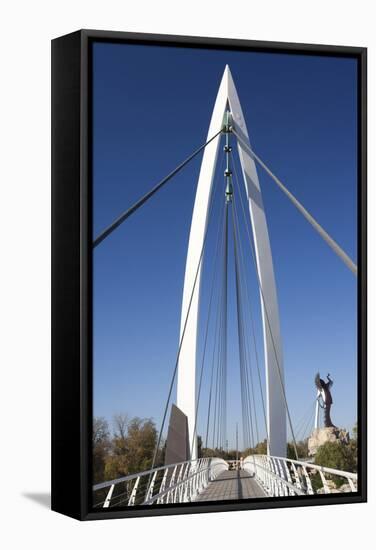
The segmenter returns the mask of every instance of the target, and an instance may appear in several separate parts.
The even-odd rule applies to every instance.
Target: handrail
[[[284,484],[295,493],[298,495],[304,495],[304,493],[302,490],[295,486],[291,483],[285,480],[284,479]],[[262,469],[266,471],[271,476],[275,479],[279,481],[280,481],[281,477],[277,475],[277,474],[266,468],[264,466],[258,465],[257,467]]]
[[[357,492],[357,474],[306,462],[280,457],[265,455],[249,455],[244,459],[243,468],[254,474],[256,479],[262,486],[269,496],[290,496],[295,494],[302,495],[306,494],[311,495],[321,493],[329,494],[335,492],[342,492],[337,488],[332,486],[326,476],[335,476],[344,478],[346,481],[351,492]],[[318,487],[312,484],[312,474],[319,473],[322,487]]]
[[[133,506],[137,503],[145,505],[170,503],[189,502],[194,500],[220,472],[228,469],[228,465],[222,458],[202,458],[194,460],[176,463],[151,469],[146,471],[93,485],[94,496],[100,490],[109,488],[107,494],[103,500],[93,506],[106,508],[121,505]],[[117,495],[116,489],[120,484],[124,484],[124,491]],[[148,482],[139,484],[141,480]]]
[[[272,457],[274,458],[299,465],[299,466],[303,465],[315,470],[320,471],[320,470],[326,473],[339,476],[339,477],[343,477],[350,478],[357,481],[357,474],[353,472],[350,472],[331,468],[320,465],[302,461],[280,457]]]
[[[138,473],[132,474],[122,477],[107,481],[99,483],[93,486],[93,491],[99,490],[106,487],[117,484],[124,481],[130,481],[138,477],[148,475],[157,471],[166,469],[167,465],[163,465],[165,466],[156,467],[152,469]],[[168,465],[169,468],[177,466],[184,464],[190,463],[200,460],[195,458],[194,460],[175,463]]]
[[[93,486],[94,494],[103,489],[109,489],[103,500],[93,506],[111,507],[118,505],[134,506],[136,504],[151,505],[155,503],[160,504],[191,502],[222,472],[228,469],[230,463],[239,463],[241,468],[252,473],[267,495],[271,497],[279,496],[310,495],[323,492],[327,494],[338,491],[325,476],[337,476],[345,479],[351,492],[357,492],[357,474],[293,459],[264,455],[249,455],[245,459],[237,461],[225,461],[220,458],[202,458],[158,467],[142,472],[103,482]],[[312,483],[312,474],[320,474],[322,486],[319,488]],[[120,492],[115,488],[124,483],[124,491]]]
[[[196,472],[195,472],[182,481],[179,482],[175,484],[173,488],[174,490],[186,483],[188,481],[192,479],[197,475],[210,469],[210,465]],[[147,505],[152,503],[156,500],[168,494],[168,493],[173,489],[169,488],[159,493],[143,503]]]

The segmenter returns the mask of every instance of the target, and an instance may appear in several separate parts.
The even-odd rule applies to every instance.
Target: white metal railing
[[[189,502],[194,501],[201,492],[206,488],[210,481],[214,480],[220,473],[228,469],[228,463],[219,458],[202,458],[197,460],[183,462],[156,468],[143,472],[100,483],[93,486],[94,506],[106,508],[116,506],[131,506],[142,504],[147,505]]]
[[[320,493],[357,492],[357,474],[325,467],[305,462],[279,457],[264,455],[250,455],[245,458],[243,462],[243,468],[253,474],[268,495],[269,496],[274,496],[311,495]],[[334,480],[339,479],[344,480],[338,488]]]

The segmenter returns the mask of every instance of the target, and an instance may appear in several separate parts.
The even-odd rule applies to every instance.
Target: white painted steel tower
[[[286,399],[284,393],[284,375],[278,304],[270,242],[260,186],[255,163],[249,152],[250,147],[249,136],[237,93],[229,67],[226,66],[218,92],[208,132],[208,140],[222,128],[225,112],[230,110],[234,134],[239,136],[237,145],[248,202],[255,249],[260,291],[260,296],[263,328],[266,383],[266,396],[268,439],[268,453],[274,456],[286,457],[287,436],[286,431]],[[191,453],[191,459],[197,458],[197,439],[194,433],[196,422],[196,356],[201,270],[200,257],[204,241],[213,181],[218,154],[220,139],[220,135],[205,147],[201,167],[192,218],[187,256],[181,316],[180,340],[186,323],[179,359],[177,389],[177,406],[187,415]],[[200,265],[196,285],[194,285],[198,265]]]

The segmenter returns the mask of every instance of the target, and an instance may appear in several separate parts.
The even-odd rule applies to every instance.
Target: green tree
[[[111,451],[106,458],[105,471],[105,479],[115,479],[119,477],[128,475],[127,445],[126,441],[128,425],[128,415],[118,413],[113,416],[113,435],[111,443]]]
[[[137,417],[132,419],[128,426],[127,443],[127,448],[129,455],[129,473],[134,473],[146,470],[151,467],[154,453],[157,442],[157,433],[154,422],[150,419],[141,419]]]
[[[198,458],[204,457],[203,456],[202,438],[199,434],[197,437],[197,454]]]
[[[308,457],[308,439],[307,439],[303,441],[298,441],[296,444],[296,448],[298,455],[299,459],[306,458]],[[291,459],[296,460],[296,456],[295,449],[293,443],[289,442],[287,445],[287,458]]]
[[[216,457],[216,449],[202,447],[201,452],[201,457],[203,458]]]
[[[205,458],[213,457],[217,458],[221,458],[225,460],[235,460],[236,458],[236,450],[234,449],[230,449],[227,451],[223,449],[217,448],[211,449],[213,448],[205,448],[204,446],[201,450],[201,454],[200,457]],[[239,456],[240,458],[240,454],[239,452]]]
[[[321,465],[325,467],[337,469],[350,472],[356,472],[357,466],[357,455],[353,446],[349,444],[348,445],[337,442],[327,442],[319,447],[315,456],[315,464]]]
[[[129,421],[128,415],[123,413],[118,413],[113,416],[114,437],[120,439],[125,440],[127,433]]]
[[[109,427],[107,421],[102,417],[94,417],[93,422],[93,471],[94,483],[103,481],[105,474],[105,467],[111,445]]]
[[[355,424],[352,432],[353,436],[347,444],[339,441],[335,442],[327,442],[318,448],[315,458],[315,464],[321,465],[325,467],[351,472],[357,472],[358,456],[357,431],[357,424]],[[344,483],[344,479],[338,476],[330,476],[338,487]],[[318,480],[318,473],[316,477]]]
[[[151,467],[155,448],[157,441],[157,433],[154,422],[150,419],[143,419],[136,417],[130,420],[124,415],[117,415],[114,418],[114,436],[112,441],[111,452],[107,458],[105,469],[105,479],[112,479],[147,470]]]
[[[258,454],[263,455],[267,454],[267,441],[266,439],[262,441],[257,443],[255,447],[246,449],[241,453],[243,457],[245,457],[249,455]]]

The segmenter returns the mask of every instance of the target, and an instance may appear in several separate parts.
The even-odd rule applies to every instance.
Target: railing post
[[[182,487],[182,502],[188,502],[188,485],[189,481],[187,481],[189,469],[190,469],[190,463],[187,463],[184,475],[184,483]]]
[[[354,484],[351,478],[347,477],[346,478],[349,484],[350,488],[352,492],[356,492],[357,489],[356,489]]]
[[[128,506],[135,506],[137,494],[141,491],[140,480],[144,481],[151,480],[149,486],[142,485],[142,494],[138,500],[148,504],[189,502],[193,500],[222,472],[228,468],[228,464],[222,459],[205,458],[194,461],[188,461],[157,468],[137,474],[133,474],[94,486],[94,491],[109,488],[105,500],[96,505],[107,509],[116,498],[117,505],[128,501]],[[314,494],[311,478],[312,473],[320,475],[323,487],[325,493],[332,493],[331,488],[325,475],[343,478],[343,482],[348,484],[351,491],[356,492],[357,474],[320,466],[301,461],[266,455],[250,455],[244,460],[242,467],[253,473],[267,495],[272,496],[303,494]],[[125,491],[114,497],[115,486],[125,483]],[[159,474],[163,475],[157,494],[154,495]]]
[[[314,494],[314,493],[309,475],[305,466],[303,466],[303,470],[306,481],[307,486],[307,490],[308,494]]]
[[[293,483],[289,468],[288,463],[286,460],[283,460],[283,465],[287,481],[292,485],[293,485]],[[288,489],[288,493],[290,496],[294,495],[294,493],[293,489],[289,488]]]
[[[115,485],[116,484],[112,484],[107,494],[105,501],[103,505],[103,508],[108,508],[110,505],[111,500]]]
[[[324,491],[326,494],[330,494],[330,492],[331,492],[324,474],[321,468],[319,471],[319,472],[321,479],[323,485]]]
[[[251,455],[246,457],[244,464],[244,468],[254,471],[257,479],[269,496],[304,494],[313,495],[315,492],[312,485],[311,475],[319,473],[321,477],[322,482],[325,493],[330,493],[331,491],[326,475],[344,478],[348,484],[352,492],[356,492],[356,488],[357,474],[316,465],[301,461],[267,455]]]
[[[167,476],[168,470],[169,468],[167,467],[164,471],[162,481],[159,492],[162,493],[165,489]],[[163,498],[165,497],[161,496],[163,497],[158,498],[157,503],[158,504],[163,503]]]
[[[169,482],[169,488],[171,488],[174,484],[176,473],[177,466],[175,466],[173,470],[173,472]],[[174,496],[170,494],[172,493],[170,492],[168,492],[167,495],[167,503],[171,502],[170,501],[170,496]]]
[[[175,503],[179,503],[180,501],[181,492],[181,488],[179,484],[182,480],[183,474],[184,464],[182,464],[179,469],[179,472],[176,484],[178,486],[177,487],[174,491],[174,498],[173,502]]]
[[[287,481],[286,477],[286,473],[284,467],[285,462],[283,459],[277,458],[276,460],[278,468],[280,479],[281,477],[281,485],[282,495],[288,496],[289,492],[288,485],[287,487],[286,481]]]
[[[134,485],[133,488],[130,498],[128,502],[128,506],[132,506],[135,504],[135,500],[138,487],[140,479],[140,476],[138,476]]]
[[[276,462],[276,459],[273,458],[275,457],[271,457],[272,471],[275,475],[273,478],[273,485],[274,487],[273,496],[282,496],[281,493],[281,485],[279,479],[277,478],[278,474]]]
[[[300,479],[299,474],[296,467],[294,463],[291,463],[295,479],[295,483],[296,485],[299,490],[302,490],[302,485]]]
[[[148,501],[153,495],[153,491],[156,477],[157,473],[157,469],[154,473],[145,497],[144,501]]]
[[[180,487],[179,488],[179,502],[183,502],[184,501],[185,489],[185,483],[181,483]],[[189,466],[189,462],[188,464],[183,464],[182,468],[183,470],[181,478],[181,481],[185,481],[186,477],[186,473]]]
[[[277,489],[275,477],[270,475],[269,474],[271,496],[279,496],[276,494],[277,492],[276,488]],[[272,473],[276,473],[274,471],[274,465],[273,458],[269,456],[268,459],[268,471]]]

